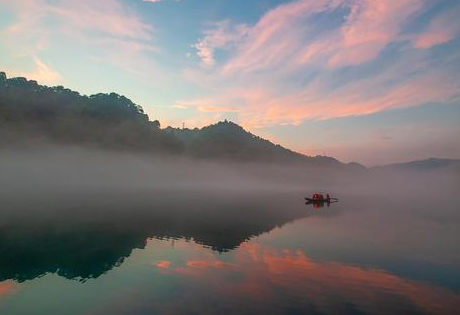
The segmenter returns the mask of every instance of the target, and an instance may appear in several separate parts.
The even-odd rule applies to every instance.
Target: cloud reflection
[[[11,281],[2,281],[4,282],[0,282],[0,299],[8,294],[10,294],[16,291],[17,284]]]
[[[234,300],[256,303],[254,311],[267,313],[287,306],[279,303],[289,303],[289,308],[299,310],[313,309],[321,313],[335,313],[350,307],[356,312],[387,314],[398,314],[412,312],[443,314],[454,314],[460,307],[460,295],[436,286],[405,279],[382,270],[363,268],[331,261],[327,262],[320,262],[312,260],[302,251],[268,249],[258,244],[244,243],[235,253],[233,257],[235,261],[231,263],[223,262],[213,257],[208,260],[190,261],[173,269],[174,273],[190,278],[186,280],[198,283],[203,291],[183,296],[186,307],[205,315],[208,309],[203,309],[201,303],[197,303],[197,299],[204,298],[209,291],[226,301]],[[237,308],[239,303],[223,306]]]

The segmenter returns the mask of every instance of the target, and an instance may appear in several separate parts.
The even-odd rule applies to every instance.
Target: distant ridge
[[[460,160],[458,159],[429,158],[429,159],[420,160],[402,163],[398,163],[382,166],[371,167],[371,170],[399,170],[420,171],[425,171],[436,170],[446,168],[460,168]]]

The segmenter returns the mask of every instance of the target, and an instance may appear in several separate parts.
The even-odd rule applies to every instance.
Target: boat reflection
[[[339,201],[335,200],[319,201],[317,200],[308,200],[304,203],[307,205],[314,205],[312,206],[316,209],[324,208],[325,206],[330,207],[331,204]]]

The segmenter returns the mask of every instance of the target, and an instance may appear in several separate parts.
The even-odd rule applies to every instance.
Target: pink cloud
[[[178,101],[173,107],[181,109],[191,108],[195,108],[201,112],[222,113],[236,113],[240,111],[240,109],[236,107],[221,105],[216,105],[214,99],[196,99],[198,100],[186,101]]]
[[[413,39],[404,34],[405,25],[428,9],[427,0],[405,0],[397,1],[375,0],[359,0],[315,1],[301,0],[282,5],[268,12],[253,26],[245,26],[245,37],[232,42],[233,49],[224,44],[213,46],[212,56],[217,49],[227,49],[230,55],[227,60],[217,61],[213,58],[214,69],[210,71],[189,70],[185,72],[188,78],[205,90],[200,98],[180,101],[196,108],[198,116],[205,108],[224,113],[231,108],[240,123],[249,128],[256,128],[279,124],[299,124],[308,119],[326,119],[356,115],[364,115],[386,110],[420,105],[429,102],[447,102],[458,96],[460,89],[458,75],[449,65],[448,59],[441,63],[428,60],[409,44]],[[392,64],[380,71],[377,66],[374,73],[363,76],[356,67],[377,59],[385,48],[392,43],[404,45]],[[346,12],[341,25],[317,30],[314,19],[317,14],[337,14],[337,8]],[[231,28],[226,20],[225,28],[217,27],[214,34],[219,34],[214,42],[226,43],[223,39],[232,36],[228,33]],[[336,72],[346,67],[347,79],[336,79]],[[435,21],[430,29],[443,29]],[[425,38],[434,38],[427,32]],[[455,62],[456,56],[449,62]],[[302,83],[303,78],[309,79]]]
[[[443,44],[448,42],[455,38],[460,32],[460,24],[458,18],[460,15],[460,5],[457,5],[454,7],[444,11],[440,14],[431,22],[426,30],[422,33],[418,35],[414,38],[414,45],[418,48],[423,49],[427,49],[437,45]]]
[[[397,1],[375,0],[358,0],[351,3],[351,10],[346,22],[341,28],[336,51],[329,61],[329,66],[334,67],[352,65],[358,65],[373,59],[378,56],[381,50],[393,41],[397,41],[401,31],[402,25],[408,18],[416,13],[422,8],[424,0],[405,0]]]
[[[224,112],[235,113],[241,110],[231,107],[213,106],[198,106],[198,108],[200,111],[207,112]]]
[[[260,116],[248,118],[248,124],[256,126],[263,126],[282,123],[298,124],[307,119],[323,119],[370,114],[390,109],[414,106],[428,102],[443,102],[458,96],[460,89],[460,84],[450,76],[451,80],[438,74],[430,74],[410,80],[405,83],[388,88],[372,95],[365,95],[366,88],[374,89],[372,82],[359,82],[326,94],[315,92],[315,85],[301,92],[268,101],[268,109]]]
[[[331,91],[327,86],[327,77],[320,76],[303,89],[289,93],[276,93],[268,89],[254,88],[248,83],[247,88],[237,87],[231,87],[219,92],[217,96],[184,102],[198,110],[208,108],[215,112],[232,112],[236,113],[241,124],[250,129],[275,125],[292,124],[297,125],[308,119],[321,119],[372,114],[380,111],[413,106],[430,102],[445,102],[459,96],[460,90],[460,83],[455,78],[455,71],[435,69],[426,73],[389,86],[384,86],[386,82],[404,73],[404,66],[397,63],[393,68],[370,79],[356,81],[337,88]],[[225,106],[218,106],[218,104],[229,104]],[[413,71],[413,63],[409,67]]]
[[[271,68],[294,61],[306,62],[318,55],[326,55],[325,61],[329,67],[337,67],[351,65],[357,65],[377,57],[381,50],[390,43],[398,40],[403,23],[422,8],[424,0],[404,0],[398,1],[372,0],[361,0],[313,1],[303,0],[282,5],[265,14],[256,25],[249,29],[247,39],[240,44],[235,56],[228,61],[223,67],[224,72],[239,71],[250,71]],[[327,31],[319,36],[315,36],[312,19],[316,14],[332,12],[340,7],[344,8],[349,7],[350,11],[346,17],[346,21],[340,27]]]
[[[299,49],[299,45],[303,45],[302,33],[309,31],[309,27],[301,21],[307,20],[316,13],[330,11],[342,4],[342,1],[327,1],[325,0],[313,1],[302,0],[282,5],[270,11],[261,18],[260,21],[249,30],[247,39],[239,45],[236,56],[230,59],[223,67],[223,72],[252,71],[282,64],[295,52]]]

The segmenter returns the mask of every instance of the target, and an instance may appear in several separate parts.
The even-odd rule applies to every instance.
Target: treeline
[[[163,132],[158,121],[149,121],[149,117],[144,113],[142,108],[127,98],[114,93],[106,94],[102,93],[86,96],[61,86],[50,87],[40,85],[35,81],[25,79],[20,77],[7,79],[5,73],[0,72],[0,142],[3,146],[18,143],[37,143],[41,140],[64,144],[93,146],[114,149],[166,152],[181,152],[182,145],[171,134]]]
[[[232,122],[225,121],[199,129],[160,128],[160,121],[151,121],[141,107],[125,97],[114,93],[106,94],[102,93],[86,96],[61,86],[50,87],[41,85],[34,81],[23,78],[8,78],[4,72],[0,72],[0,147],[29,144],[36,145],[45,142],[69,145],[80,145],[108,149],[154,153],[159,154],[170,153],[202,158],[256,161],[304,163],[311,165],[342,166],[341,162],[329,157],[308,157],[284,148],[252,134]]]

